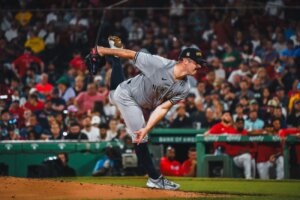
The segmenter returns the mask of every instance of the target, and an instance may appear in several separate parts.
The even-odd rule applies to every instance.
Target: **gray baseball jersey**
[[[133,99],[140,107],[144,109],[148,109],[152,110],[165,101],[170,100],[174,104],[183,99],[188,95],[190,88],[187,79],[183,80],[174,80],[173,76],[173,72],[176,61],[171,60],[163,58],[159,56],[149,54],[142,52],[138,52],[135,57],[134,62],[137,68],[141,70],[142,73],[120,84],[120,87],[129,91],[130,95]]]

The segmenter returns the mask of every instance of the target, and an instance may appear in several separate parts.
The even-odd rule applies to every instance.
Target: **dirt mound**
[[[15,178],[13,177],[0,177],[0,199],[23,199],[21,200],[30,199],[120,199],[125,198],[123,199],[160,198],[172,199],[177,198],[185,198],[208,197],[219,197],[222,195],[216,195],[197,193],[178,191],[172,191],[158,190],[143,188],[125,186],[92,184],[86,183],[72,182],[38,179]]]

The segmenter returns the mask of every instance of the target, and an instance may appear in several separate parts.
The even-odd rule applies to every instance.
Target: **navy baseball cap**
[[[203,60],[203,55],[201,51],[201,50],[194,48],[187,48],[183,50],[182,50],[179,56],[179,59],[186,58],[188,58],[193,60],[198,64],[202,65],[206,65],[207,63],[207,62],[204,58]]]

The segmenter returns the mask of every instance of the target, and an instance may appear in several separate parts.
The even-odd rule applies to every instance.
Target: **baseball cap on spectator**
[[[253,99],[249,101],[249,105],[257,104],[259,103],[255,100],[257,99]]]
[[[29,94],[33,94],[38,91],[37,90],[36,88],[32,88],[29,90]]]
[[[93,116],[91,122],[92,125],[99,125],[101,121],[100,117],[98,116]]]
[[[59,78],[56,82],[56,84],[63,84],[67,86],[69,85],[69,81],[67,77],[65,76],[63,76]]]
[[[259,64],[263,63],[262,62],[261,58],[257,57],[259,56],[255,56],[250,60],[257,62]]]
[[[267,105],[272,107],[276,107],[279,106],[277,102],[273,99],[269,100]]]
[[[103,80],[102,76],[98,75],[94,77],[94,82],[102,81]]]
[[[74,105],[70,105],[70,107],[69,105],[67,109],[68,111],[69,112],[78,112],[78,108]]]
[[[183,50],[182,50],[179,56],[179,59],[186,58],[192,59],[194,61],[198,64],[202,65],[206,65],[207,63],[207,62],[203,57],[203,52],[202,54],[201,50],[194,48],[187,48]]]

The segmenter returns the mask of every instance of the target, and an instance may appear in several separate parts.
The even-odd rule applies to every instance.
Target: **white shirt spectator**
[[[58,18],[57,15],[52,12],[48,14],[46,18],[46,24],[48,24],[53,21],[57,21]]]
[[[217,69],[213,70],[215,71],[216,80],[221,80],[219,79],[224,80],[226,76],[225,70],[222,68]]]
[[[184,13],[184,6],[181,0],[171,0],[170,12],[170,16],[182,16]]]
[[[115,116],[116,112],[116,106],[113,105],[109,103],[104,106],[104,111],[107,116],[111,117]]]
[[[108,141],[110,141],[116,137],[117,136],[117,132],[112,132],[111,130],[107,130],[107,137]]]
[[[228,83],[229,82],[233,84],[234,82],[234,77],[238,75],[239,76],[243,77],[251,73],[248,71],[245,72],[240,69],[236,70],[232,71],[232,72],[229,77],[228,79]]]
[[[266,5],[265,7],[266,13],[270,16],[276,17],[277,16],[281,19],[285,18],[284,17],[284,11],[283,13],[282,9],[284,5],[284,2],[281,0],[269,0]]]
[[[100,141],[100,133],[99,128],[92,126],[90,130],[88,131],[85,129],[80,130],[88,136],[88,140],[91,142]]]
[[[6,31],[10,29],[11,28],[11,24],[9,20],[8,21],[7,17],[3,17],[1,23],[1,25],[0,26],[2,31]]]
[[[83,18],[79,19],[79,21],[76,17],[74,18],[70,21],[70,25],[79,25],[87,27],[89,26],[89,23],[87,19]]]
[[[290,40],[292,40],[294,44],[295,48],[296,47],[300,45],[300,41],[297,40],[297,36],[295,35],[294,35],[290,37]],[[284,49],[283,48],[283,50],[284,50]]]
[[[47,35],[47,31],[45,29],[41,29],[38,34],[38,37],[45,39],[43,38]]]
[[[275,42],[277,43],[274,43],[273,47],[276,51],[278,54],[287,48],[287,46],[285,42],[283,43]]]
[[[12,28],[8,30],[5,32],[5,37],[8,42],[10,42],[10,41],[18,36],[18,32],[17,29]]]
[[[55,33],[53,32],[49,33],[48,33],[47,37],[45,39],[45,45],[54,45],[56,43],[55,38]]]

